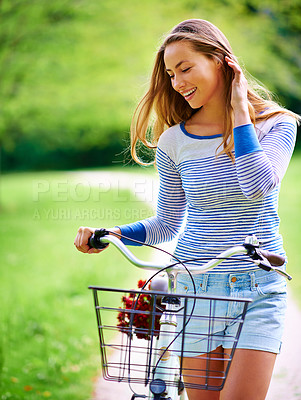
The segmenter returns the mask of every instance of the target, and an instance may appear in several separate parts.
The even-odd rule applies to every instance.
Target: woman
[[[195,19],[180,22],[165,39],[157,54],[149,89],[137,108],[132,125],[132,157],[141,164],[136,151],[137,145],[141,143],[150,148],[156,148],[156,162],[160,178],[160,186],[157,215],[148,219],[112,229],[112,234],[121,234],[144,243],[153,244],[170,240],[178,234],[187,211],[184,230],[179,237],[174,255],[183,260],[190,258],[211,257],[228,247],[242,242],[247,234],[254,232],[267,249],[284,255],[277,211],[279,188],[294,148],[298,116],[266,98],[251,88],[227,40],[217,27],[206,21]],[[234,262],[228,259],[210,272],[196,277],[197,287],[211,295],[235,295],[251,297],[254,301],[248,312],[227,381],[221,393],[192,390],[188,391],[189,399],[257,400],[265,398],[277,355],[280,351],[286,300],[285,280],[274,273],[267,273],[241,261]],[[80,252],[93,253],[86,242],[95,228],[80,227],[74,243]],[[180,274],[177,287],[184,292],[192,291],[189,280],[185,274]],[[201,368],[201,359],[187,359],[183,360],[185,366]],[[193,343],[193,349],[202,353],[201,344]],[[215,352],[222,352],[221,343],[216,343]],[[156,118],[152,127],[150,122],[153,111]],[[129,240],[121,239],[127,244],[134,244]],[[150,125],[152,134],[149,141]],[[226,328],[222,335],[227,335]]]

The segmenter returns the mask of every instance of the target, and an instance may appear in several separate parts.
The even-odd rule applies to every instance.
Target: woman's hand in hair
[[[248,101],[247,97],[248,89],[248,83],[238,63],[232,59],[226,56],[225,60],[229,66],[234,72],[234,78],[232,84],[231,104],[233,109],[234,115],[234,126],[237,126],[251,123],[248,108]]]

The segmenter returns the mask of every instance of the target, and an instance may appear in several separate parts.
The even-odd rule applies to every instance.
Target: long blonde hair
[[[234,161],[233,150],[234,146],[233,133],[233,111],[231,105],[231,89],[234,72],[223,59],[227,56],[238,62],[226,37],[216,26],[206,20],[196,19],[191,19],[182,22],[176,26],[166,38],[157,53],[148,90],[136,108],[131,125],[131,153],[134,160],[139,163],[145,165],[149,164],[140,159],[137,152],[137,147],[142,144],[150,149],[155,149],[160,136],[164,130],[189,119],[197,110],[192,109],[186,100],[177,92],[172,87],[170,78],[166,72],[164,60],[164,52],[167,45],[177,41],[185,41],[191,45],[194,50],[202,53],[212,59],[216,59],[223,64],[221,68],[224,80],[226,105],[225,116],[225,129],[221,146],[223,147],[219,154],[225,153]],[[298,116],[292,112],[283,108],[273,101],[267,89],[248,78],[248,107],[251,120],[253,124],[279,113],[286,113],[291,115],[298,121]]]

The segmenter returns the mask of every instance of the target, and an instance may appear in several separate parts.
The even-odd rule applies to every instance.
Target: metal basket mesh
[[[239,311],[235,317],[231,317],[218,314],[219,306],[225,302],[229,303],[229,298],[187,295],[176,295],[180,302],[172,318],[162,302],[162,293],[154,291],[146,291],[105,288],[92,286],[93,291],[100,343],[101,360],[104,379],[119,382],[147,385],[155,378],[163,379],[168,386],[182,386],[183,381],[186,388],[220,391],[223,388],[240,334],[250,299],[231,298],[232,307],[236,307]],[[192,315],[189,305],[195,301],[200,302],[206,302],[206,313],[198,311],[199,307],[195,307]],[[194,321],[194,327],[205,323],[206,330],[201,332],[188,330],[192,316]],[[176,314],[177,324],[162,325],[159,332],[159,320],[166,318],[173,321]],[[221,324],[226,327],[231,325],[231,336],[225,339],[220,329]],[[131,307],[126,308],[121,300],[124,296],[133,300]],[[142,308],[137,309],[138,300],[144,295],[148,304],[142,304]],[[195,351],[193,344],[201,342],[204,350],[200,353]],[[213,344],[217,342],[222,344],[217,350]],[[171,337],[170,329],[175,333]]]

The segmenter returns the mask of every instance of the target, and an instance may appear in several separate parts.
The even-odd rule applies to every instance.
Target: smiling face
[[[193,109],[204,107],[211,105],[218,108],[224,101],[224,85],[220,68],[221,64],[200,52],[194,50],[191,44],[186,41],[177,41],[167,45],[164,54],[164,59],[166,70],[171,80],[172,87],[181,94]]]

